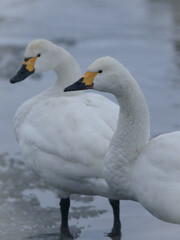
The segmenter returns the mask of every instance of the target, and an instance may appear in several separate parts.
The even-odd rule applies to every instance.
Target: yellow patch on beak
[[[92,86],[93,84],[93,83],[95,76],[99,73],[97,72],[86,72],[83,77],[83,79],[82,83],[85,83],[86,86]]]
[[[25,59],[22,64],[25,65],[26,65],[26,69],[30,72],[32,72],[34,69],[35,62],[37,58],[37,55],[36,57],[32,57],[29,59],[27,60],[29,61],[25,61]]]

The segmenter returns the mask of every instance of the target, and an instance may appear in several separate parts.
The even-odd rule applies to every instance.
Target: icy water
[[[58,205],[59,201],[54,191],[23,164],[13,132],[12,120],[16,110],[25,100],[50,86],[55,79],[55,75],[51,72],[30,77],[26,81],[10,86],[9,79],[20,67],[26,45],[32,40],[38,38],[46,38],[67,49],[78,61],[84,73],[87,66],[98,57],[109,55],[114,57],[126,65],[140,85],[145,95],[150,110],[151,122],[151,133],[152,137],[164,132],[180,130],[180,10],[180,4],[179,0],[94,0],[33,0],[29,1],[17,0],[1,0],[0,5],[0,110],[1,114],[0,121],[0,239],[7,240],[57,240],[60,221]],[[112,229],[112,212],[107,199],[99,197],[79,196],[72,196],[70,215],[70,226],[73,233],[79,240],[103,240],[108,239],[105,234]],[[178,240],[180,235],[180,226],[166,223],[159,220],[150,215],[140,204],[129,201],[121,201],[122,240]]]

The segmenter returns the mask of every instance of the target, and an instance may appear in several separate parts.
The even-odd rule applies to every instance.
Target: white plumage
[[[109,143],[117,124],[118,112],[118,105],[104,97],[94,93],[82,94],[81,92],[75,93],[64,93],[63,88],[81,76],[81,71],[78,64],[68,52],[52,43],[46,40],[35,40],[27,46],[25,53],[25,58],[22,67],[14,78],[10,80],[13,83],[24,80],[29,75],[33,73],[43,72],[52,70],[57,74],[57,79],[54,85],[40,94],[26,101],[17,111],[14,120],[15,131],[16,137],[19,143],[21,153],[26,164],[31,168],[57,190],[60,198],[69,198],[70,194],[74,193],[78,194],[97,195],[113,198],[113,194],[103,177],[104,159]],[[62,236],[72,238],[69,232],[65,217],[66,230],[64,232],[64,222],[61,230]],[[120,235],[120,223],[117,217],[118,224],[116,224],[113,234]],[[69,208],[69,202],[65,207]],[[117,209],[117,216],[119,215],[118,208]]]
[[[25,58],[35,57],[41,52],[41,56],[36,60],[34,68],[36,72],[54,70],[58,77],[55,84],[50,88],[44,92],[26,101],[17,111],[14,121],[16,135],[23,158],[28,165],[39,175],[58,190],[60,197],[67,197],[72,193],[99,195],[108,197],[112,197],[108,187],[103,178],[104,157],[108,148],[110,140],[117,124],[118,112],[118,106],[114,103],[106,98],[98,94],[90,93],[84,94],[80,93],[64,93],[63,90],[65,85],[70,83],[81,76],[80,68],[72,56],[63,49],[46,40],[35,40],[28,45],[25,54]]]
[[[116,131],[111,141],[110,146],[105,158],[105,164],[104,175],[106,180],[110,187],[119,199],[128,199],[138,201],[153,215],[160,219],[168,222],[180,224],[180,136],[180,132],[174,132],[161,135],[149,141],[150,124],[148,108],[144,97],[140,87],[125,67],[111,57],[105,57],[97,60],[88,67],[88,76],[92,73],[97,73],[92,83],[91,87],[97,90],[102,91],[109,92],[115,95],[121,108]],[[83,83],[87,82],[84,76]],[[68,88],[72,90],[73,85]]]
[[[66,85],[81,76],[81,71],[78,65],[71,55],[63,49],[46,40],[35,40],[28,45],[25,54],[25,58],[34,57],[40,53],[42,55],[36,60],[34,68],[36,73],[50,70],[54,70],[58,76],[54,85],[44,92],[28,100],[18,109],[14,119],[15,131],[23,158],[28,165],[38,174],[54,187],[59,190],[60,197],[67,197],[72,193],[100,195],[108,197],[112,197],[102,175],[103,173],[104,159],[109,143],[117,124],[118,112],[118,106],[114,103],[106,98],[97,94],[92,93],[82,94],[81,92],[75,93],[64,93],[63,90]]]
[[[89,93],[75,96],[48,97],[37,101],[32,101],[32,108],[24,120],[20,127],[16,130],[22,155],[26,163],[42,177],[53,186],[63,192],[63,196],[67,197],[72,193],[88,194],[109,196],[108,190],[106,193],[106,185],[102,178],[104,161],[104,157],[117,120],[117,106],[104,98],[104,97]],[[19,121],[19,116],[26,107],[26,102],[18,111],[15,118],[15,126]],[[108,107],[111,108],[112,115],[105,114]],[[92,185],[91,183],[93,177],[96,181]]]

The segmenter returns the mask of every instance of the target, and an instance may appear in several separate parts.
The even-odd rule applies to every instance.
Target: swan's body
[[[180,224],[180,132],[176,132],[160,135],[149,142],[149,137],[150,125],[148,108],[144,97],[137,83],[125,67],[114,59],[109,57],[105,57],[95,61],[88,69],[88,77],[92,72],[91,83],[88,79],[88,88],[93,88],[100,91],[110,92],[115,95],[121,108],[117,128],[111,141],[110,146],[105,158],[105,164],[104,175],[107,182],[110,187],[119,199],[128,199],[138,201],[153,215],[160,219],[168,222]],[[86,73],[83,79],[83,84],[86,84]],[[66,89],[73,90],[73,85]],[[80,86],[80,80],[77,85]]]
[[[109,198],[112,194],[103,178],[104,157],[108,147],[117,119],[116,111],[118,110],[116,105],[110,102],[104,102],[104,97],[99,96],[97,104],[96,100],[98,95],[89,93],[75,96],[67,96],[56,97],[44,95],[28,100],[17,112],[15,119],[15,131],[23,158],[28,165],[39,175],[58,190],[60,197],[69,197],[70,194],[75,193],[93,195],[101,195]],[[103,118],[103,112],[107,111],[107,107],[111,107],[112,115]],[[111,126],[109,120],[113,116]],[[28,106],[30,110],[27,115]],[[99,135],[101,132],[101,138]]]
[[[35,40],[28,45],[26,49],[24,63],[16,76],[11,79],[11,84],[20,81],[35,72],[43,72],[51,70],[56,71],[57,79],[54,85],[40,94],[28,100],[17,110],[14,121],[15,132],[20,148],[25,163],[57,190],[61,199],[69,198],[70,194],[76,193],[76,194],[99,195],[112,198],[113,194],[103,177],[104,159],[109,143],[117,124],[118,112],[118,106],[104,97],[94,93],[82,94],[81,92],[74,94],[68,94],[63,91],[64,87],[75,79],[81,77],[81,71],[79,66],[72,56],[63,49],[46,40]],[[60,204],[62,215],[65,215],[61,229],[62,235],[71,238],[69,233],[66,213],[68,215],[69,201],[66,201]],[[120,221],[119,228],[115,234],[120,234]]]

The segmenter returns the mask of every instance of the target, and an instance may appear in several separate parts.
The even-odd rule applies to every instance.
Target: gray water
[[[35,0],[28,1],[18,0],[1,0],[0,5],[0,109],[1,114],[0,121],[0,239],[7,240],[45,240],[54,240],[58,239],[60,219],[58,206],[59,202],[55,192],[24,165],[14,136],[12,119],[17,109],[23,101],[45,89],[55,81],[55,74],[50,72],[39,75],[35,75],[18,84],[10,85],[9,78],[20,68],[26,45],[32,40],[38,38],[45,38],[67,49],[78,61],[84,72],[89,64],[97,58],[102,56],[109,55],[116,58],[126,66],[139,83],[144,93],[149,107],[151,119],[151,136],[153,137],[161,133],[179,130],[180,126],[180,6],[179,0],[106,0]],[[77,196],[72,196],[70,215],[70,226],[73,233],[79,240],[103,240],[108,239],[105,234],[112,229],[112,212],[107,199],[100,197]],[[163,222],[150,215],[140,204],[129,201],[121,201],[122,239],[127,240],[170,240],[179,240],[180,226]],[[107,95],[112,99],[112,95]]]

